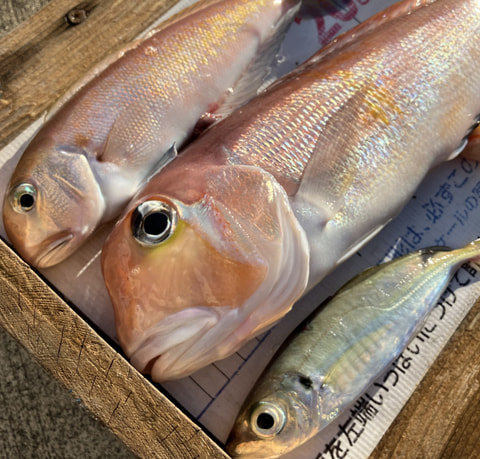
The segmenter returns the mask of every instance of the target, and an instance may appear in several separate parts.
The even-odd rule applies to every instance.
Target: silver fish
[[[402,351],[423,324],[429,313],[436,304],[458,267],[467,261],[480,259],[480,239],[461,249],[448,251],[444,248],[435,248],[417,251],[365,271],[344,286],[324,307],[320,307],[290,338],[257,382],[240,411],[227,443],[227,450],[232,456],[247,459],[277,457],[294,449],[323,429],[353,403]]]

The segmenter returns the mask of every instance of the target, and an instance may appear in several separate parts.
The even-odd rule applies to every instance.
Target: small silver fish
[[[323,307],[318,308],[298,331],[294,332],[255,385],[239,413],[227,443],[227,451],[233,456],[245,459],[277,457],[294,449],[322,430],[356,400],[401,352],[423,324],[428,314],[435,306],[456,270],[465,262],[480,259],[480,239],[461,249],[449,251],[445,248],[434,248],[417,251],[365,271],[348,283]]]

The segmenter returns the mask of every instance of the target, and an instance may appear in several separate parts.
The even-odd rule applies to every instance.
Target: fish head
[[[319,398],[313,381],[308,377],[299,373],[289,373],[273,376],[271,372],[267,372],[259,381],[247,398],[236,419],[226,445],[227,452],[233,457],[239,457],[243,459],[254,459],[277,457],[287,453],[300,445],[317,432],[322,421],[318,414]]]
[[[271,326],[285,314],[305,289],[308,275],[309,252],[305,234],[293,214],[285,192],[272,176],[255,167],[243,166],[218,166],[196,173],[195,177],[178,186],[175,180],[169,184],[161,171],[158,184],[154,178],[120,220],[107,239],[102,254],[102,268],[105,282],[114,306],[118,339],[133,365],[141,371],[151,373],[155,382],[183,377],[212,362],[234,353],[248,340]]]
[[[3,213],[4,226],[8,237],[19,254],[34,267],[44,268],[59,263],[75,251],[91,233],[101,219],[105,206],[101,192],[90,166],[87,156],[80,148],[64,145],[58,145],[44,137],[32,142],[22,156],[11,178],[4,198]]]

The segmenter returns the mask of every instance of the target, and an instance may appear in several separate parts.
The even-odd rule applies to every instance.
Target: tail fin
[[[462,252],[465,258],[465,261],[477,262],[478,264],[480,261],[480,238],[471,242],[464,247],[465,248],[458,249],[459,252]]]
[[[474,263],[480,264],[480,238],[467,244],[463,247],[447,251],[450,256],[454,258],[450,262],[455,263],[459,266],[465,263],[473,262]]]

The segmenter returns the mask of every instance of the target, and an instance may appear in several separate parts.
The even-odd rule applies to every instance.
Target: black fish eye
[[[27,183],[23,183],[18,185],[14,188],[12,192],[12,196],[13,208],[18,212],[28,212],[32,210],[35,206],[37,193],[36,188],[32,185]]]
[[[275,420],[274,416],[270,413],[266,412],[261,412],[258,416],[256,420],[257,426],[259,429],[266,430],[270,430],[275,424]]]
[[[298,380],[302,387],[308,390],[312,389],[313,387],[313,381],[308,377],[301,375],[299,375]]]
[[[177,221],[177,213],[171,205],[161,201],[152,200],[146,201],[137,206],[132,215],[131,223],[132,233],[136,240],[141,244],[147,246],[154,246],[163,242],[169,238],[173,233],[175,229]]]
[[[286,421],[285,413],[280,407],[270,402],[259,402],[254,408],[251,414],[250,424],[253,432],[260,438],[270,438],[280,433],[284,426]]]

